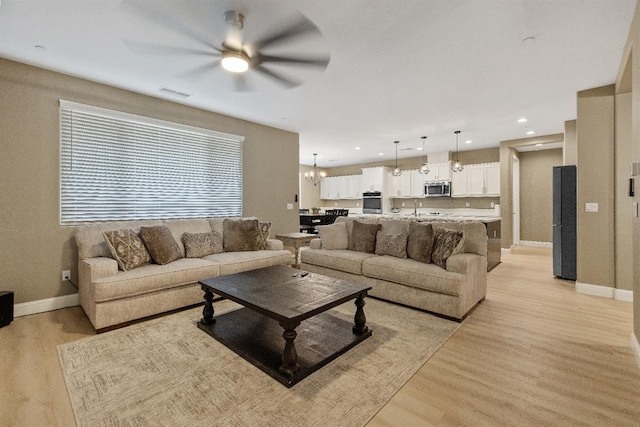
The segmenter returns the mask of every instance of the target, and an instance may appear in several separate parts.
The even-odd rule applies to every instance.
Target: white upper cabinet
[[[362,192],[378,191],[384,193],[388,192],[389,190],[393,191],[392,186],[391,176],[388,168],[380,166],[381,167],[362,168]]]
[[[425,193],[424,186],[426,178],[426,175],[418,173],[420,172],[416,170],[411,172],[411,197],[424,197]]]
[[[495,197],[500,196],[500,165],[498,161],[494,163],[464,165],[464,171],[452,174],[452,197]]]
[[[419,173],[418,170],[404,170],[402,175],[396,177],[392,176],[390,177],[391,187],[391,198],[424,198],[424,191],[425,175]]]
[[[450,162],[444,162],[442,163],[438,163],[428,164],[430,171],[426,176],[426,181],[432,182],[435,181],[447,181],[451,179]]]
[[[320,194],[320,198],[332,200],[341,199],[359,199],[362,197],[361,182],[361,175],[352,175],[348,176],[344,176],[326,177],[321,183]]]
[[[320,182],[320,198],[323,199],[329,199],[330,193],[331,180],[328,178],[326,178]]]
[[[352,199],[362,199],[362,175],[351,175],[347,177],[347,198]]]

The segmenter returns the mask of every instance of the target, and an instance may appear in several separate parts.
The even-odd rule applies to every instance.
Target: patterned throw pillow
[[[374,253],[376,245],[376,236],[381,227],[381,224],[370,224],[364,223],[354,220],[350,239],[348,249],[351,250],[368,253]]]
[[[258,246],[258,250],[267,250],[267,242],[270,232],[271,222],[259,222],[258,226],[259,226]]]
[[[434,243],[434,231],[431,223],[420,223],[411,221],[409,225],[409,234],[407,244],[407,256],[412,259],[425,263],[432,263],[432,254]]]
[[[223,223],[223,246],[225,252],[250,251],[258,250],[258,244],[260,231],[259,227],[259,223],[257,219],[245,220],[241,219],[237,220],[225,219]]]
[[[388,255],[400,258],[407,258],[407,245],[408,233],[394,234],[386,233],[382,231],[377,231],[375,253],[378,255]]]
[[[343,222],[326,225],[316,227],[319,237],[322,241],[322,249],[333,250],[343,250],[348,248],[348,234],[346,224]]]
[[[140,227],[140,235],[148,251],[155,262],[163,265],[184,257],[181,248],[175,240],[169,229],[165,226],[153,226],[151,227]]]
[[[204,233],[191,233],[185,232],[182,238],[185,248],[187,258],[200,258],[205,256],[224,252],[223,247],[222,237],[218,232]]]
[[[450,256],[458,252],[462,246],[464,236],[462,231],[452,230],[444,228],[436,228],[434,231],[434,246],[432,256],[433,263],[446,270],[446,262],[449,256]]]
[[[150,262],[151,258],[143,242],[138,233],[133,230],[119,230],[115,231],[108,231],[102,232],[113,257],[117,262],[120,270],[127,271]]]

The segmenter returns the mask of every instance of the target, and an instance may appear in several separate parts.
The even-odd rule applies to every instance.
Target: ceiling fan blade
[[[131,51],[137,54],[144,55],[193,55],[212,56],[219,57],[221,51],[220,49],[210,50],[194,48],[181,47],[171,46],[153,43],[147,43],[129,40],[124,40],[124,42]]]
[[[320,31],[317,26],[307,19],[302,19],[283,30],[275,33],[251,44],[259,51],[265,48],[275,46],[273,45],[281,44],[310,33],[316,33],[320,36]]]
[[[301,82],[294,80],[283,75],[267,69],[260,65],[256,65],[251,68],[260,73],[273,79],[288,88],[292,88],[300,85]]]
[[[125,10],[143,19],[151,21],[181,34],[205,46],[218,50],[219,48],[185,24],[179,21],[172,16],[159,10],[154,2],[142,2],[139,0],[126,0],[121,3],[121,7]]]
[[[259,59],[261,63],[284,63],[294,65],[308,66],[312,66],[326,68],[328,64],[330,59],[329,57],[315,58],[290,57],[267,55],[260,55]]]
[[[220,65],[220,61],[217,60],[212,62],[210,61],[205,64],[199,66],[178,75],[177,77],[182,78],[187,80],[198,79],[204,77],[207,73],[211,73],[216,67]]]

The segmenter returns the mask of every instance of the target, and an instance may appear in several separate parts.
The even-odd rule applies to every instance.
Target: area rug
[[[58,346],[59,358],[78,426],[295,426],[360,426],[366,424],[409,378],[439,349],[460,325],[454,322],[412,309],[369,298],[366,302],[367,325],[374,331],[372,336],[291,388],[287,388],[197,328],[196,323],[201,316],[201,309],[197,308]],[[352,322],[355,307],[351,301],[331,310],[333,315]],[[214,305],[217,315],[241,307],[230,301],[221,301]]]

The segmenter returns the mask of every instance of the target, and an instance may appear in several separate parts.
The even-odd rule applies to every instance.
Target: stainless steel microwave
[[[451,193],[451,181],[443,181],[441,182],[429,182],[425,183],[425,197],[450,197]]]

